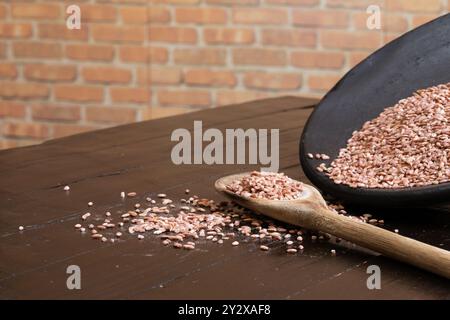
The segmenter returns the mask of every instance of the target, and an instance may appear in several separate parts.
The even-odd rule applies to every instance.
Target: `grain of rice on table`
[[[123,208],[115,212],[108,211],[94,212],[81,215],[81,223],[75,224],[75,229],[84,232],[89,227],[92,239],[102,242],[120,243],[129,237],[135,237],[145,243],[145,239],[153,237],[160,238],[162,245],[178,249],[193,250],[197,248],[196,244],[208,241],[220,246],[228,240],[235,247],[248,243],[258,244],[262,251],[267,251],[280,245],[284,245],[287,253],[297,253],[299,247],[299,252],[303,254],[303,236],[307,231],[298,227],[285,225],[281,226],[275,221],[269,218],[255,215],[251,210],[244,208],[233,202],[225,201],[216,202],[211,199],[201,198],[194,194],[187,199],[172,200],[168,198],[166,194],[157,194],[158,201],[144,196],[138,209],[133,203],[122,202]],[[303,189],[303,185],[281,173],[269,173],[254,172],[231,184],[230,188],[239,192],[247,192],[260,197],[279,199],[294,199],[300,196]],[[379,223],[369,214],[354,216],[348,215],[342,204],[328,203],[329,209],[336,214],[343,214],[362,223]],[[328,241],[330,236],[319,232],[310,238]],[[23,231],[23,226],[18,229]]]
[[[335,183],[347,185],[351,187],[378,188],[399,188],[423,186],[450,182],[450,82],[418,90],[411,96],[401,100],[393,106],[385,109],[378,117],[365,123],[360,130],[354,132],[348,142],[346,147],[341,149],[337,158],[333,160],[329,168],[322,164],[318,167],[319,171],[325,172]]]
[[[224,244],[227,240],[234,246],[252,242],[259,245],[262,251],[269,251],[271,247],[276,247],[281,244],[286,246],[286,250],[297,247],[303,252],[303,239],[300,235],[305,235],[307,231],[297,227],[280,226],[277,222],[265,217],[256,216],[249,210],[241,207],[233,202],[223,201],[217,203],[213,200],[201,198],[195,195],[187,199],[181,199],[177,202],[177,208],[166,209],[162,210],[163,207],[149,203],[148,207],[137,213],[131,210],[125,213],[121,210],[111,213],[110,217],[106,218],[103,212],[94,213],[85,220],[81,218],[81,223],[75,224],[75,229],[82,232],[89,228],[92,239],[103,242],[119,243],[130,237],[134,237],[143,242],[146,235],[160,238],[162,245],[179,249],[194,250],[198,242],[202,243],[209,241],[218,245]],[[329,209],[338,214],[346,213],[341,204],[329,204]],[[361,216],[353,218],[365,223],[370,217]],[[190,212],[190,208],[204,208],[205,212]],[[328,241],[329,236],[320,234],[319,238]],[[89,222],[102,220],[104,221],[96,226]],[[114,224],[110,223],[114,219],[123,220]],[[124,203],[124,206],[128,207],[133,205]],[[286,239],[292,239],[285,243]],[[295,253],[291,250],[287,253]],[[162,206],[163,198],[160,202]],[[22,226],[19,230],[23,230]]]

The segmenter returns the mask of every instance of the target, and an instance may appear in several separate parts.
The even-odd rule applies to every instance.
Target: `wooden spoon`
[[[319,191],[310,185],[304,184],[304,192],[301,198],[293,200],[271,200],[251,198],[237,195],[226,188],[232,181],[237,180],[251,173],[230,175],[217,180],[215,184],[216,190],[224,194],[229,198],[240,205],[256,212],[290,224],[327,233],[346,240],[379,253],[383,255],[426,270],[450,279],[450,252],[397,234],[375,226],[341,215],[337,214],[329,209]]]

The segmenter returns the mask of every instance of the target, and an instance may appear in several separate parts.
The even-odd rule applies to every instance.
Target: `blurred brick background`
[[[167,116],[204,108],[209,108],[266,97],[283,95],[322,96],[352,66],[385,43],[427,21],[448,12],[450,8],[450,0],[135,0],[75,0],[71,1],[51,0],[12,0],[0,2],[0,149],[33,144],[45,140],[103,127]],[[367,7],[374,4],[382,8],[382,30],[368,30],[366,26]],[[81,30],[66,29],[66,8],[72,4],[80,5],[82,19]]]

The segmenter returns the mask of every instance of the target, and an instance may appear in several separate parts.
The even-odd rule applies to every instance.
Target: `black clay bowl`
[[[340,148],[345,147],[353,131],[360,129],[363,123],[376,117],[387,107],[393,105],[401,99],[411,95],[415,90],[450,81],[450,13],[407,33],[401,37],[391,42],[371,55],[346,74],[326,95],[312,113],[305,126],[300,142],[300,161],[305,173],[312,183],[324,192],[344,201],[359,204],[378,206],[428,206],[443,203],[450,203],[450,183],[421,187],[394,189],[353,188],[336,184],[324,174],[317,171],[316,167],[323,161],[328,165],[337,155]],[[330,160],[325,161],[307,158],[307,153],[324,153],[330,156]]]

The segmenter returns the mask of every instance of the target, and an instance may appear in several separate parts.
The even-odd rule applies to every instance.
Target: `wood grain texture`
[[[203,128],[280,128],[280,170],[297,179],[306,181],[298,163],[298,143],[301,131],[315,101],[300,98],[286,97],[260,101],[108,129],[51,141],[41,145],[0,152],[0,299],[46,298],[67,299],[133,298],[138,299],[216,299],[220,298],[241,299],[314,299],[318,298],[387,299],[398,298],[417,299],[450,298],[450,285],[439,277],[412,267],[373,255],[350,244],[312,243],[306,239],[304,255],[286,255],[282,244],[268,252],[260,252],[257,244],[250,241],[238,247],[200,242],[196,251],[180,251],[164,247],[156,237],[148,236],[143,242],[127,236],[121,243],[105,244],[94,241],[74,230],[73,226],[88,209],[87,203],[94,200],[95,206],[89,209],[95,216],[109,210],[114,214],[132,207],[135,202],[160,192],[166,193],[173,199],[183,198],[186,187],[203,197],[219,200],[223,199],[213,188],[214,181],[221,176],[256,169],[260,166],[240,165],[187,165],[177,166],[171,163],[170,152],[174,144],[170,140],[171,131],[177,128],[192,129],[194,120],[203,120]],[[450,218],[448,209],[424,209],[375,212],[367,208],[358,208],[358,212],[370,212],[377,218],[386,220],[386,228],[398,228],[402,234],[449,250]],[[82,272],[82,290],[68,290],[66,286],[66,267],[72,264],[80,265]],[[382,290],[368,290],[366,286],[366,267],[372,264],[380,265],[382,272]],[[138,198],[121,200],[120,191],[138,191]],[[335,258],[328,253],[333,247],[339,252]],[[67,195],[61,188],[67,184],[72,187]],[[25,225],[26,231],[19,233],[18,225]]]

